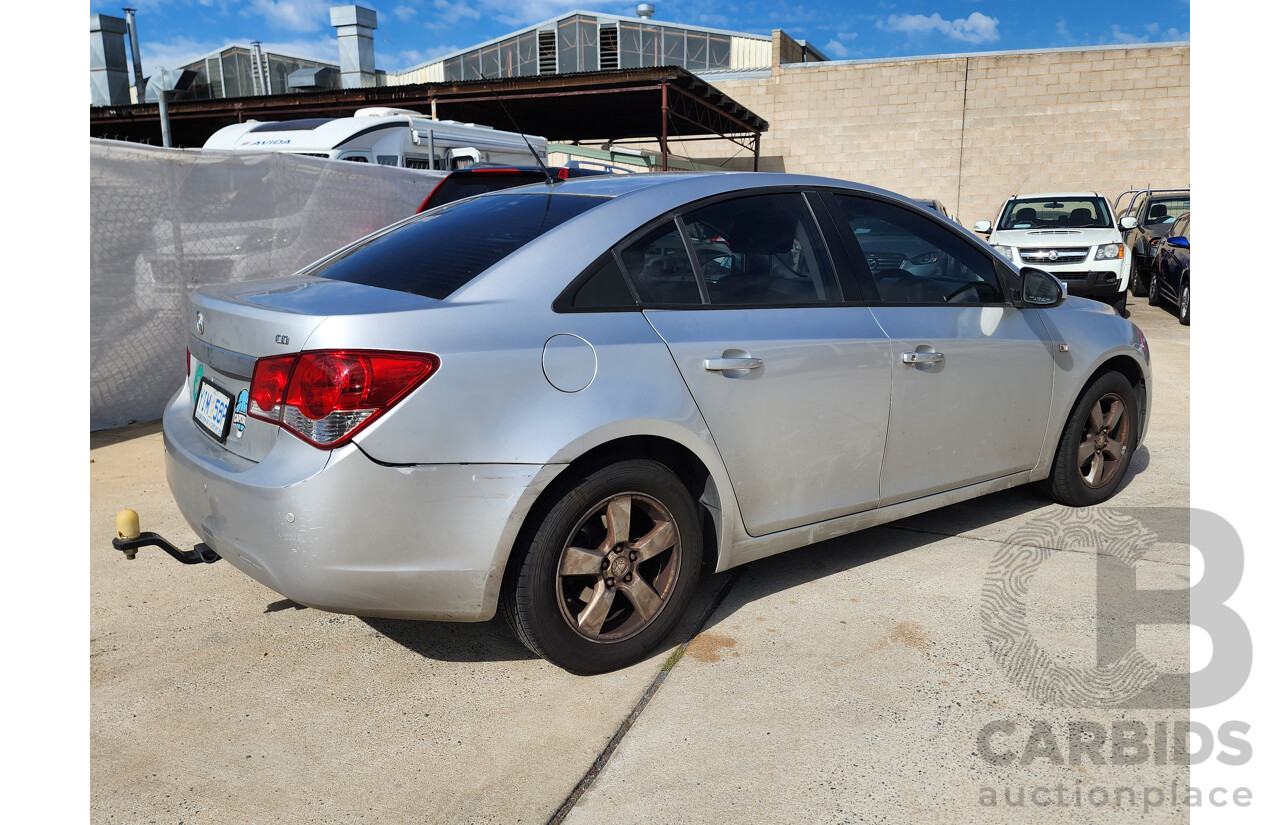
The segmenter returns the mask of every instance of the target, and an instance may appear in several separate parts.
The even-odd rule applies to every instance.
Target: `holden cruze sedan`
[[[591,674],[633,663],[656,649],[688,604],[698,575],[1031,481],[1064,505],[1098,504],[1116,492],[1143,434],[1150,407],[1149,356],[1142,332],[1101,303],[1066,296],[1062,284],[1043,270],[1016,270],[978,238],[905,197],[837,180],[778,174],[653,174],[576,179],[485,194],[430,210],[347,246],[292,277],[202,288],[191,298],[188,380],[163,417],[169,484],[183,514],[205,543],[249,576],[302,605],[365,616],[485,621],[500,607],[528,648],[571,671]],[[924,256],[929,266],[888,267]]]

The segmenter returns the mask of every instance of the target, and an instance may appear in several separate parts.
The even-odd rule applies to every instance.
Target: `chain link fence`
[[[90,393],[90,429],[97,430],[157,418],[184,378],[188,295],[198,286],[291,274],[345,244],[413,213],[443,174],[277,153],[239,154],[167,149],[91,138],[90,221]]]

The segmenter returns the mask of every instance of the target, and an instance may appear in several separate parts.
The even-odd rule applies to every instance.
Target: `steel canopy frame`
[[[424,84],[168,103],[169,114],[176,143],[199,146],[219,127],[247,120],[284,120],[316,116],[343,117],[370,105],[416,109],[425,115],[482,123],[501,129],[516,129],[496,101],[499,95],[522,130],[562,142],[656,139],[661,146],[663,170],[668,169],[669,141],[672,129],[680,139],[723,139],[754,152],[753,168],[758,170],[761,134],[769,128],[767,122],[700,78],[680,67],[658,67],[528,77]],[[91,136],[155,142],[159,135],[158,105],[143,105],[90,108]]]

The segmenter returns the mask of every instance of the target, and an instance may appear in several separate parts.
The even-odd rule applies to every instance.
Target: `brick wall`
[[[966,224],[993,218],[1006,197],[1018,191],[1099,190],[1112,197],[1133,186],[1186,186],[1190,177],[1190,47],[1178,45],[1018,53],[877,62],[842,62],[775,65],[768,77],[713,81],[721,90],[770,122],[761,144],[761,169],[825,175],[859,181],[917,197],[937,197]],[[720,163],[729,155],[720,141],[672,143],[673,152]],[[752,155],[744,150],[726,162],[726,168],[750,169]]]

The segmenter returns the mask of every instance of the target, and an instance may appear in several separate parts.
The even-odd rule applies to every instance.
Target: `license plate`
[[[207,379],[202,379],[193,415],[194,421],[220,442],[225,442],[230,424],[231,396],[214,385]]]

